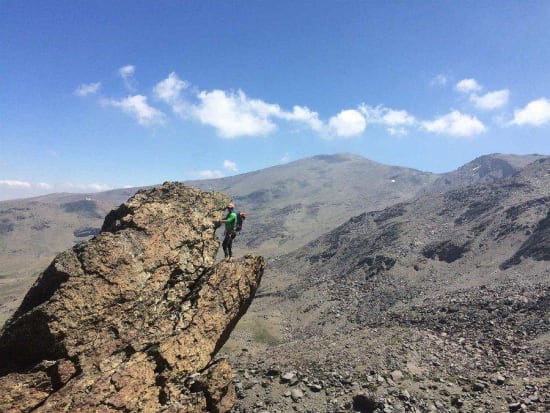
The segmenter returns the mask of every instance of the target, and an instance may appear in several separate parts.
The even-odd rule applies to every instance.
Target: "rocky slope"
[[[19,308],[3,329],[0,339],[0,411],[128,411],[224,412],[230,410],[235,398],[231,368],[227,362],[213,358],[250,304],[261,279],[265,264],[261,257],[247,256],[234,262],[214,263],[219,243],[215,236],[216,223],[229,199],[219,193],[206,193],[178,184],[167,183],[157,188],[141,191],[106,217],[101,233],[88,242],[81,243],[57,256],[28,292]]]
[[[256,327],[270,333],[270,340],[240,330],[228,344],[228,351],[238,368],[239,391],[242,398],[235,408],[235,412],[290,411],[316,412],[377,411],[434,411],[443,412],[548,411],[550,390],[548,349],[550,344],[550,237],[550,158],[545,156],[507,178],[428,195],[378,211],[362,214],[293,253],[272,260],[257,299],[242,323],[251,326],[253,320],[266,320]]]

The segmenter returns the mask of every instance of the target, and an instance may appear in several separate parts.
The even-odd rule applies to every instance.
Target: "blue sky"
[[[75,192],[153,184],[169,180],[183,180],[233,175],[323,153],[353,152],[379,162],[438,172],[449,171],[486,153],[550,154],[550,2],[306,1],[58,1],[0,0],[0,200],[61,191]]]

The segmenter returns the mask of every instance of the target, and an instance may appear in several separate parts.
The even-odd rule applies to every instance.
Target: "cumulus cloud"
[[[131,65],[127,65],[122,67],[121,67],[118,72],[120,76],[123,80],[126,88],[130,91],[134,91],[135,89],[135,81],[133,77],[133,76],[135,72],[135,66]]]
[[[433,86],[442,86],[446,85],[448,81],[448,77],[446,75],[442,74],[438,74],[430,81],[430,85]]]
[[[204,179],[211,179],[220,178],[224,176],[223,172],[219,170],[204,170],[196,173],[197,176]]]
[[[470,99],[478,109],[487,110],[491,110],[499,108],[507,104],[508,102],[510,93],[508,89],[503,89],[501,90],[493,91],[480,96],[474,93],[470,95]]]
[[[323,122],[319,118],[318,112],[311,111],[308,107],[294,106],[292,112],[281,111],[274,116],[287,120],[291,121],[302,122],[308,125],[313,131],[320,132],[324,130],[324,126]]]
[[[329,119],[328,125],[330,130],[331,135],[347,138],[356,136],[360,134],[365,130],[367,123],[365,118],[359,111],[352,109],[344,110]]]
[[[472,78],[468,78],[460,81],[455,85],[455,89],[459,92],[463,93],[467,93],[476,92],[482,89],[482,86],[478,84],[476,80]]]
[[[233,172],[238,172],[238,168],[236,163],[232,161],[228,160],[224,160],[223,165],[226,170]]]
[[[543,97],[536,100],[529,102],[524,108],[515,110],[514,113],[514,117],[510,124],[521,125],[541,126],[549,122],[550,122],[550,101]]]
[[[42,189],[49,190],[53,189],[53,185],[47,183],[41,182],[37,184],[37,187]]]
[[[382,105],[379,105],[375,107],[364,104],[359,105],[359,110],[365,117],[368,124],[382,124],[388,126],[410,126],[415,124],[416,120],[414,116],[410,114],[405,110],[397,110],[388,108]]]
[[[404,135],[408,134],[407,128],[416,124],[417,122],[414,116],[409,113],[405,110],[396,110],[380,105],[374,107],[362,103],[359,107],[359,111],[364,115],[368,124],[378,124],[386,126],[388,132],[392,135]]]
[[[25,181],[11,180],[0,180],[0,186],[3,186],[11,188],[31,188],[31,183]]]
[[[190,88],[189,82],[180,79],[176,73],[172,71],[167,78],[158,83],[154,88],[154,97],[170,105],[174,112],[184,117],[188,117],[215,128],[220,136],[224,138],[236,138],[246,136],[260,136],[269,134],[277,130],[277,120],[301,123],[313,130],[319,132],[323,130],[324,126],[317,113],[304,106],[294,106],[292,111],[283,110],[279,105],[248,97],[242,90],[230,91],[215,89],[210,91],[194,89],[186,99],[182,95],[182,91]]]
[[[81,84],[73,93],[77,96],[85,97],[83,96],[93,95],[97,93],[101,87],[101,82],[97,82],[95,83]]]
[[[315,131],[320,131],[323,127],[317,113],[310,110],[306,107],[294,106],[292,112],[284,111],[279,105],[268,103],[258,99],[250,99],[243,91],[229,92],[221,90],[202,91],[197,94],[198,104],[189,105],[186,109],[194,118],[207,125],[213,126],[221,137],[228,138],[234,138],[244,136],[258,136],[270,134],[278,129],[275,119],[281,119],[305,124]]]
[[[175,72],[171,72],[168,77],[160,82],[155,86],[153,91],[156,98],[165,102],[171,105],[178,104],[181,102],[180,95],[182,90],[186,89],[190,86],[188,82],[180,79]]]
[[[271,117],[277,110],[275,105],[267,104],[261,101],[249,100],[241,90],[236,93],[227,93],[222,90],[214,90],[210,92],[203,91],[198,94],[199,104],[190,107],[191,114],[202,123],[214,127],[220,136],[226,138],[234,138],[242,136],[257,136],[266,135],[274,132],[277,128],[276,124],[272,121]]]
[[[432,121],[426,121],[422,122],[422,127],[427,131],[432,133],[445,134],[458,137],[470,137],[485,132],[486,128],[483,123],[474,116],[465,115],[456,110],[455,110],[445,115],[437,118]]]
[[[147,102],[147,97],[142,95],[134,95],[120,100],[112,99],[106,99],[101,102],[106,105],[116,107],[120,109],[124,112],[136,118],[139,124],[145,126],[149,126],[157,124],[163,124],[165,120],[165,116],[163,112],[151,106]]]

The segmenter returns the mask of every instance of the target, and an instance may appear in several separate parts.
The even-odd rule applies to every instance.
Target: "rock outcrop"
[[[42,412],[75,411],[133,411],[224,412],[230,410],[235,398],[231,368],[225,360],[214,360],[215,355],[252,301],[265,267],[264,258],[247,256],[234,262],[214,263],[219,244],[215,236],[216,221],[220,219],[228,199],[220,193],[206,193],[177,183],[166,183],[160,187],[141,191],[106,217],[101,233],[92,239],[58,255],[30,289],[19,309],[6,324],[0,338],[0,411],[38,411]]]

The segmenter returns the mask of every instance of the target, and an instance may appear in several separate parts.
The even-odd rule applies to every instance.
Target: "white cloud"
[[[393,136],[404,136],[408,135],[408,130],[402,127],[390,127],[387,129],[389,134]]]
[[[397,110],[388,108],[382,105],[379,105],[375,107],[364,104],[359,105],[359,110],[365,117],[368,124],[381,124],[387,126],[410,126],[415,124],[416,120],[414,116],[410,114],[405,110]]]
[[[514,111],[514,117],[510,124],[521,125],[541,126],[549,122],[550,122],[550,101],[543,97],[530,102],[522,109],[518,109]]]
[[[337,115],[330,118],[328,123],[331,134],[334,134],[339,137],[351,137],[359,135],[365,130],[367,123],[364,116],[359,111],[352,109],[342,111]]]
[[[29,188],[31,187],[31,183],[23,181],[13,180],[0,180],[0,186],[6,186],[10,188]]]
[[[113,189],[110,185],[103,184],[97,183],[91,183],[87,184],[67,182],[67,183],[56,185],[56,188],[60,189],[64,189],[82,191],[98,192]]]
[[[238,168],[236,163],[232,161],[226,160],[224,160],[223,165],[226,170],[233,172],[238,172]]]
[[[459,92],[464,93],[476,92],[482,89],[482,86],[478,84],[476,80],[472,78],[468,78],[460,81],[455,85],[455,89]]]
[[[156,98],[165,102],[172,105],[180,103],[180,95],[181,91],[189,87],[189,83],[186,81],[180,79],[175,72],[171,72],[167,78],[158,83],[154,88],[154,94]]]
[[[120,68],[118,72],[121,77],[123,80],[126,88],[130,91],[134,91],[135,89],[135,82],[133,76],[135,72],[135,66],[131,65],[127,65],[125,66]]]
[[[53,185],[47,183],[41,182],[36,185],[37,187],[42,189],[49,190],[53,189]]]
[[[125,79],[132,76],[135,72],[135,66],[131,65],[127,65],[125,66],[120,68],[119,71],[119,75],[124,79]]]
[[[249,100],[241,90],[236,93],[227,93],[221,90],[214,90],[210,92],[203,91],[198,94],[199,104],[192,107],[191,110],[192,115],[202,123],[208,125],[213,126],[221,137],[228,138],[233,138],[243,136],[268,135],[277,129],[276,124],[270,119],[269,115],[276,111],[275,105],[270,105],[260,101]]]
[[[287,151],[287,153],[285,153],[283,157],[279,160],[279,163],[286,163],[290,161],[290,155]]]
[[[204,170],[196,173],[200,178],[207,179],[211,179],[220,178],[224,176],[223,172],[219,170]]]
[[[438,74],[430,81],[430,85],[433,86],[442,86],[446,85],[448,81],[448,77],[446,75],[442,74]]]
[[[359,111],[364,115],[368,124],[379,124],[385,126],[391,135],[403,136],[408,134],[407,128],[416,124],[417,122],[416,118],[405,110],[397,110],[388,108],[382,105],[379,105],[375,107],[364,104],[359,105]]]
[[[426,121],[422,122],[423,128],[429,132],[460,137],[468,137],[482,133],[487,130],[483,123],[474,116],[465,115],[456,110],[455,110],[445,115],[430,121]]]
[[[154,94],[156,98],[170,105],[173,111],[183,117],[190,117],[206,125],[214,127],[222,138],[236,138],[246,136],[260,136],[269,134],[277,130],[276,119],[304,124],[313,130],[319,132],[323,130],[324,126],[317,113],[304,106],[294,106],[292,111],[285,111],[279,105],[266,102],[262,100],[250,98],[241,90],[235,92],[216,89],[210,91],[194,89],[186,100],[182,95],[182,91],[190,88],[190,83],[179,78],[173,71],[168,77],[157,84],[154,89]]]
[[[324,127],[323,122],[319,118],[318,113],[313,111],[306,107],[294,106],[292,112],[287,112],[281,111],[274,116],[279,117],[287,120],[294,121],[303,122],[309,126],[313,130],[317,132],[323,131]]]
[[[81,84],[74,92],[74,94],[78,96],[85,96],[92,95],[97,93],[101,87],[101,82],[95,82],[97,83]]]
[[[470,95],[470,99],[478,109],[486,110],[490,110],[502,107],[508,103],[510,93],[508,89],[499,90],[487,93],[479,97],[476,93]]]
[[[165,120],[165,114],[147,103],[147,97],[142,95],[134,95],[120,100],[112,99],[103,100],[103,104],[119,108],[124,112],[136,118],[139,124],[146,126],[157,124],[163,124]]]
[[[400,125],[413,125],[416,121],[414,117],[404,110],[395,110],[389,109],[382,117],[383,123],[387,125],[393,126]]]

